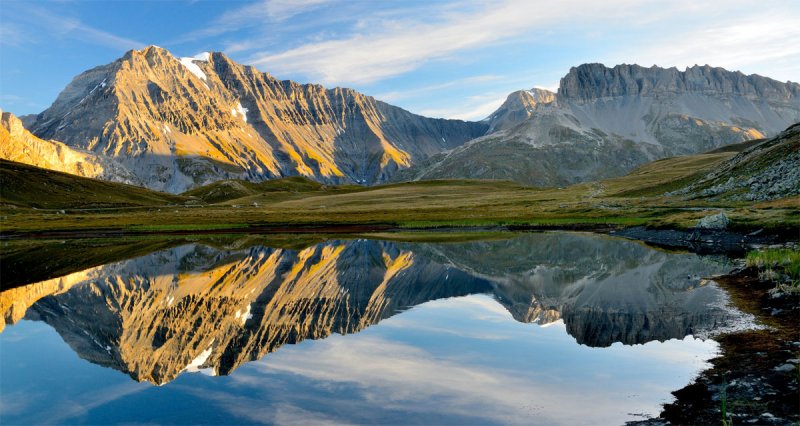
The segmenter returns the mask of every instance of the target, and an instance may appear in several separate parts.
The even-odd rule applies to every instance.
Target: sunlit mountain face
[[[4,291],[0,295],[6,329],[21,319],[42,321],[51,326],[81,359],[128,374],[135,380],[164,385],[185,372],[200,372],[210,375],[229,375],[246,363],[305,340],[325,339],[334,334],[351,335],[410,309],[434,300],[481,294],[488,295],[519,323],[564,324],[566,331],[578,344],[603,348],[618,342],[629,345],[695,336],[704,337],[715,330],[742,325],[748,318],[727,306],[725,294],[706,278],[730,270],[728,260],[660,251],[629,241],[583,233],[527,234],[506,240],[462,243],[399,243],[360,239],[329,241],[299,249],[254,246],[232,249],[197,244],[186,244]]]
[[[253,67],[236,63],[219,51],[182,59],[157,46],[149,46],[140,50],[131,50],[113,62],[93,68],[75,77],[48,109],[31,120],[29,134],[17,118],[4,113],[2,123],[12,137],[7,145],[36,147],[25,155],[1,150],[2,157],[54,169],[176,193],[224,179],[244,179],[256,182],[286,176],[304,176],[323,183],[375,184],[387,181],[396,171],[485,134],[488,126],[484,123],[429,118],[417,115],[348,88],[331,88],[278,79]]]

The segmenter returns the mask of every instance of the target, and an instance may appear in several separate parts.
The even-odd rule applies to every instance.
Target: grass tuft
[[[772,248],[770,249],[752,251],[747,254],[746,261],[747,266],[758,268],[761,279],[781,284],[788,282],[791,288],[797,289],[800,288],[800,250],[796,249],[780,248]]]

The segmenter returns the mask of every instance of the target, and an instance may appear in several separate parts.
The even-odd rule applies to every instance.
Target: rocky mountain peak
[[[533,87],[535,88],[524,91],[533,98],[534,102],[544,104],[552,102],[555,100],[556,93],[546,89]]]
[[[238,64],[220,52],[205,52],[192,57],[177,57],[156,45],[139,50],[132,50],[116,61],[87,71],[74,78],[50,107],[39,115],[30,126],[32,133],[42,138],[59,140],[72,147],[88,150],[124,163],[148,188],[177,192],[221,179],[242,178],[256,181],[283,176],[302,175],[322,182],[371,184],[384,181],[395,171],[485,133],[486,124],[424,118],[381,102],[350,89],[327,89],[321,86],[279,80],[252,67]]]
[[[488,134],[497,131],[507,129],[529,118],[539,104],[548,104],[555,101],[556,94],[549,90],[538,88],[534,88],[529,90],[521,90],[510,93],[505,102],[490,116],[485,120],[489,122],[489,127]]]
[[[772,79],[755,74],[749,75],[706,65],[689,67],[683,72],[674,67],[664,68],[653,66],[648,68],[633,64],[621,64],[611,68],[599,63],[588,63],[570,69],[569,73],[561,79],[558,95],[566,99],[586,102],[596,99],[623,96],[656,96],[668,94],[692,93],[745,96],[749,99],[758,99],[779,102],[787,102],[800,98],[800,84],[790,82],[782,83]]]
[[[789,125],[800,121],[800,85],[792,82],[782,83],[762,76],[745,74],[708,66],[694,66],[680,72],[677,68],[646,67],[624,64],[610,68],[598,63],[575,66],[562,79],[557,94],[542,90],[513,92],[499,109],[485,120],[491,126],[488,134],[398,175],[398,180],[459,178],[509,179],[537,186],[561,186],[623,175],[644,163],[666,157],[704,152],[729,144],[775,135]]]

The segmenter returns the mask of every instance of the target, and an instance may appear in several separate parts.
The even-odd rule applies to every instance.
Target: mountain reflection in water
[[[715,349],[688,336],[701,336],[743,320],[742,314],[728,307],[726,296],[716,285],[701,279],[731,269],[727,259],[659,251],[631,241],[580,233],[527,234],[506,240],[454,243],[405,243],[358,239],[330,241],[300,249],[255,246],[226,249],[191,243],[1,292],[0,301],[5,328],[0,336],[3,399],[15,400],[8,381],[41,388],[28,382],[25,357],[37,359],[41,343],[26,324],[49,324],[82,360],[126,373],[136,381],[163,385],[194,372],[232,378],[214,377],[219,389],[208,390],[216,400],[233,397],[220,388],[255,383],[272,397],[285,393],[296,397],[362,380],[381,369],[430,389],[444,386],[430,402],[473,386],[491,391],[496,380],[454,365],[428,370],[443,359],[458,358],[540,378],[552,377],[559,383],[584,368],[606,368],[603,363],[622,353],[620,345],[639,345],[632,353],[648,354],[636,362],[677,363],[682,379],[673,386],[683,385]],[[352,390],[305,402],[319,409],[332,405],[324,417],[302,418],[317,423],[335,411],[342,422],[517,422],[525,419],[455,411],[456,402],[440,402],[441,413],[407,417],[410,406],[398,402],[413,395],[393,396],[394,409],[377,417],[359,417],[339,405],[352,403],[360,391]],[[537,405],[541,423],[568,423],[578,418],[574,407],[550,413],[560,402],[547,403],[548,396],[540,393]],[[256,398],[247,403],[238,395],[246,416],[237,420],[230,413],[216,422],[257,422],[250,411],[265,402]],[[109,408],[104,417],[88,417],[89,422],[138,421],[142,418]],[[14,413],[12,402],[0,407],[0,419],[40,422],[54,420]],[[658,388],[635,376],[643,387],[658,389],[643,406],[651,408],[668,397],[669,387]],[[597,398],[594,402],[617,411],[596,420],[627,419],[625,409]],[[529,333],[529,323],[557,326],[534,339],[514,336]],[[270,384],[250,382],[254,369],[269,376]],[[190,422],[191,413],[170,421],[153,413],[153,422]],[[535,393],[520,376],[507,385]],[[589,383],[612,373],[587,369]],[[187,378],[193,387],[173,388],[174,392],[211,386]],[[496,344],[470,349],[469,339]],[[672,340],[659,349],[642,343]],[[119,382],[118,392],[140,392]],[[569,363],[587,356],[581,367]],[[317,340],[314,345],[285,345]],[[29,342],[13,353],[16,342]],[[271,414],[269,422],[284,423]],[[436,375],[437,383],[423,383]],[[382,375],[387,384],[396,379]],[[77,419],[66,415],[56,421]],[[665,376],[660,381],[678,380]]]
[[[134,380],[165,384],[186,371],[200,371],[210,375],[227,375],[248,361],[257,360],[287,344],[339,334],[352,334],[410,308],[433,300],[475,294],[490,294],[519,322],[544,325],[560,320],[579,344],[602,348],[618,342],[628,345],[700,335],[737,320],[737,313],[725,307],[725,295],[714,285],[704,285],[700,278],[727,271],[731,266],[724,260],[658,251],[634,242],[600,236],[570,233],[544,233],[497,241],[456,243],[398,243],[358,239],[326,242],[298,250],[257,246],[244,249],[225,250],[193,243],[5,291],[0,296],[5,323],[14,323],[22,317],[50,324],[82,359],[129,374]]]

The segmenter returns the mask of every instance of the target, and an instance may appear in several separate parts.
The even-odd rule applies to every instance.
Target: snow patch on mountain
[[[193,57],[181,57],[180,61],[190,72],[199,78],[205,81],[208,79],[206,75],[197,64],[194,63],[195,60],[200,60]]]
[[[237,104],[236,108],[232,108],[231,110],[231,114],[235,117],[241,115],[242,119],[246,122],[247,122],[247,115],[246,115],[249,111],[248,109],[243,107],[240,102],[237,102]]]
[[[212,353],[214,340],[213,338],[207,349],[203,351],[193,360],[185,367],[185,371],[190,372],[198,372],[201,370],[200,368],[208,359]]]

